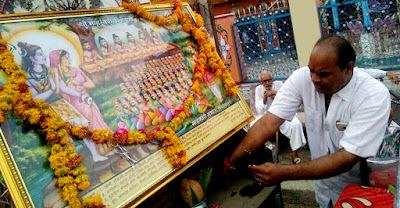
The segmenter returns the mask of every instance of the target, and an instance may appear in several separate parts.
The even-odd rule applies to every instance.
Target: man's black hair
[[[315,45],[315,46],[322,45],[333,47],[336,52],[338,56],[338,65],[341,70],[345,68],[349,62],[353,61],[354,63],[356,59],[356,55],[354,50],[350,42],[343,38],[339,36],[335,35],[331,35],[321,38]]]

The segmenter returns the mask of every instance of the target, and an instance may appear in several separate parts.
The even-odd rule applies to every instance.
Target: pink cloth
[[[60,91],[60,93],[65,100],[66,100],[87,119],[90,121],[89,130],[100,129],[105,129],[110,130],[108,126],[104,121],[102,116],[95,102],[91,104],[84,103],[81,98],[76,96],[72,96],[66,93],[67,92]],[[72,77],[69,77],[65,83],[70,88],[81,94],[86,89],[82,86],[86,81],[86,79],[90,79],[78,68],[70,67],[72,71]],[[50,53],[50,67],[58,69],[59,75],[59,79],[62,81],[66,80],[61,75],[59,67],[59,56],[62,50],[57,50]],[[75,80],[82,84],[81,85],[73,85],[70,80]]]
[[[99,109],[94,101],[92,104],[88,104],[84,103],[80,97],[71,96],[65,93],[61,92],[60,93],[67,101],[71,103],[71,105],[75,107],[84,117],[90,121],[90,127],[89,125],[90,130],[99,129],[106,129],[110,130],[108,126],[104,121]],[[83,84],[87,78],[86,74],[83,73],[79,68],[71,67],[72,73],[72,77],[69,78],[69,80],[75,80]],[[82,86],[77,86],[70,83],[72,82],[68,82],[67,85],[68,86],[76,91],[80,93],[86,89]]]

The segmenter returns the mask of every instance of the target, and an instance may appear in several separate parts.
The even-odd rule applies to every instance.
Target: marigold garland
[[[26,81],[27,75],[25,71],[20,70],[18,64],[14,62],[14,56],[7,48],[7,42],[0,39],[0,68],[9,76],[4,86],[0,88],[0,123],[4,122],[9,111],[12,111],[14,116],[37,126],[46,136],[47,143],[51,145],[50,155],[48,159],[57,179],[57,184],[61,189],[61,198],[72,207],[105,207],[100,195],[85,198],[82,203],[78,195],[79,191],[87,189],[90,185],[85,167],[81,166],[83,158],[75,152],[75,147],[71,145],[69,135],[81,139],[89,137],[99,144],[109,143],[123,145],[147,144],[155,140],[162,142],[160,144],[174,168],[179,168],[186,164],[188,159],[182,144],[175,132],[180,125],[190,113],[190,108],[195,102],[193,94],[200,94],[200,87],[206,67],[209,67],[214,74],[222,78],[227,94],[232,96],[237,94],[237,87],[208,37],[204,27],[204,22],[200,14],[194,13],[195,23],[191,21],[190,14],[182,12],[182,2],[178,0],[173,2],[174,8],[173,13],[166,17],[154,15],[135,3],[129,3],[128,0],[123,0],[122,6],[134,13],[161,26],[174,24],[179,20],[183,30],[191,34],[196,40],[199,45],[199,58],[196,63],[194,73],[194,81],[191,87],[191,95],[184,102],[178,112],[178,116],[172,119],[167,127],[159,127],[152,131],[147,130],[131,131],[120,129],[114,133],[108,130],[101,129],[90,131],[86,126],[72,126],[63,120],[51,110],[49,105],[38,99],[33,100]]]

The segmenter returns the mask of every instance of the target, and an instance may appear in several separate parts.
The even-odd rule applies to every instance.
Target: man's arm
[[[247,150],[251,152],[255,151],[257,149],[263,145],[270,137],[274,135],[284,121],[284,120],[273,114],[268,112],[251,127],[246,135],[239,145],[237,146],[228,160],[230,164],[235,164],[238,160],[246,155]]]
[[[255,179],[265,185],[275,184],[287,180],[310,179],[319,179],[337,175],[351,170],[354,165],[359,161],[359,157],[341,148],[338,152],[328,155],[322,157],[308,162],[302,163],[295,165],[282,165],[271,163],[265,163],[261,165],[257,166],[249,166],[249,167],[253,174]]]
[[[262,115],[267,111],[268,107],[264,102],[264,87],[260,85],[256,87],[255,92],[255,107],[258,114]]]
[[[377,69],[367,68],[361,68],[355,67],[365,72],[374,78],[379,79],[384,78],[386,75],[390,81],[395,84],[397,84],[399,83],[399,79],[398,76],[393,73],[389,71],[385,71]]]

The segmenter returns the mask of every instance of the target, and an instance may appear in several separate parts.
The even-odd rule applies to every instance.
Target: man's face
[[[153,100],[157,100],[157,96],[155,92],[154,91],[150,91],[150,95]]]
[[[42,65],[46,64],[47,63],[47,59],[45,54],[43,53],[42,49],[38,49],[37,51],[36,49],[35,56],[33,57],[31,57],[31,61],[35,63],[35,64]]]
[[[128,101],[124,99],[122,101],[122,106],[126,109],[128,109],[129,105]]]
[[[268,73],[264,73],[260,74],[260,84],[264,86],[266,90],[271,90],[272,88],[273,78],[270,73],[266,72]]]
[[[121,89],[124,93],[128,93],[128,89],[123,85],[122,84]]]
[[[149,102],[151,99],[149,95],[150,94],[144,93],[143,96],[146,101]]]
[[[105,39],[101,39],[100,41],[100,45],[103,47],[108,47],[108,45]]]
[[[89,43],[87,42],[85,43],[84,44],[84,49],[87,51],[91,51],[91,47]]]
[[[338,91],[344,87],[350,80],[352,76],[354,63],[350,62],[345,68],[341,70],[338,65],[338,55],[333,50],[326,47],[320,46],[316,46],[311,54],[309,63],[310,73],[311,79],[315,86],[315,90],[321,93],[328,94],[332,94]]]
[[[127,86],[127,87],[129,91],[133,92],[134,90],[134,88],[130,85]]]
[[[122,42],[119,37],[115,37],[114,40],[115,43],[117,44],[121,44]]]
[[[129,103],[133,106],[137,105],[137,102],[134,97],[130,97],[129,99]]]

